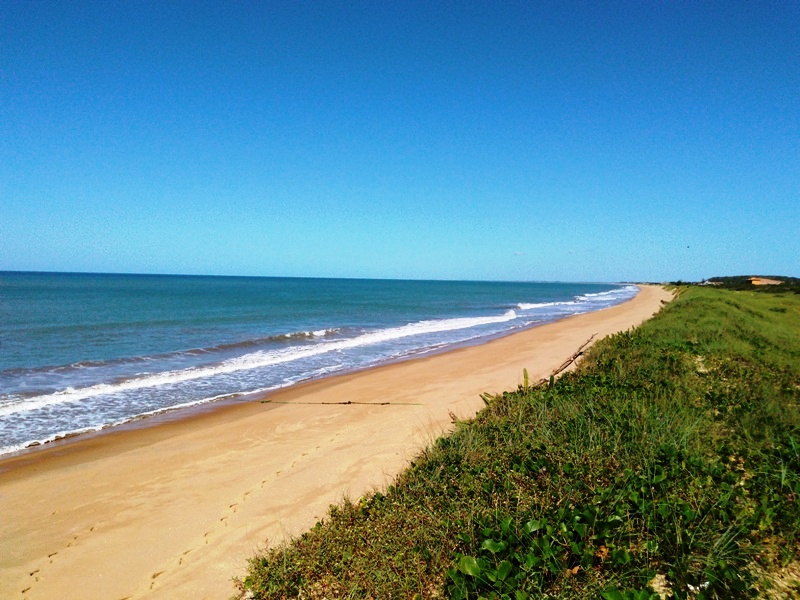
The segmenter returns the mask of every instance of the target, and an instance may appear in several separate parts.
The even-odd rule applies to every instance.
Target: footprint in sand
[[[155,580],[164,572],[162,571],[155,573],[151,575],[151,580],[153,580],[151,583],[150,587],[151,591],[155,585]]]

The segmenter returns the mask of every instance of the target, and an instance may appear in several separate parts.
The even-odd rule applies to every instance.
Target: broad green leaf
[[[497,578],[502,581],[506,579],[513,567],[511,563],[507,560],[503,560],[499,565],[496,572]]]
[[[538,520],[531,520],[524,525],[523,531],[527,534],[537,531],[542,527],[543,523]]]
[[[505,517],[501,522],[501,530],[505,535],[509,535],[511,529],[512,517]]]
[[[494,554],[502,551],[506,549],[507,545],[505,542],[501,541],[498,542],[492,539],[487,539],[482,543],[482,548],[487,550]]]
[[[474,557],[468,556],[462,556],[457,566],[458,570],[465,574],[475,577],[479,576],[481,572],[481,569],[477,561]]]

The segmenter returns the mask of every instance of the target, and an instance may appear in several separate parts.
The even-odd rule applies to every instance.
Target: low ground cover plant
[[[553,382],[485,398],[487,405],[473,420],[457,422],[452,433],[437,440],[386,490],[332,507],[327,518],[307,533],[252,560],[248,575],[238,585],[249,598],[603,598],[609,599],[790,597],[800,591],[796,582],[773,578],[782,567],[797,565],[800,552],[800,298],[794,294],[764,294],[695,287],[678,289],[678,297],[642,327],[604,339],[590,350],[577,372],[566,374]]]

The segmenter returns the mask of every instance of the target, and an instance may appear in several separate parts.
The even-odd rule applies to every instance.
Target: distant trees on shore
[[[670,283],[677,286],[694,285],[706,285],[718,287],[723,289],[756,291],[772,293],[784,293],[789,292],[796,293],[800,293],[800,278],[784,276],[763,276],[741,275],[739,276],[732,276],[714,277],[698,282],[685,282],[680,280]]]

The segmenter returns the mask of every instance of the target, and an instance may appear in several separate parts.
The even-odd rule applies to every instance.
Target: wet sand
[[[307,529],[326,514],[327,507],[345,496],[357,498],[370,489],[385,487],[422,446],[448,428],[452,413],[466,419],[482,407],[480,393],[516,389],[525,367],[532,381],[546,377],[595,332],[598,338],[634,327],[655,313],[672,294],[656,286],[642,286],[636,298],[610,309],[572,317],[479,345],[300,385],[268,396],[265,400],[234,404],[152,420],[138,426],[62,441],[0,461],[0,598],[48,599],[229,598],[235,591],[230,578],[243,575],[247,560],[259,549]]]

